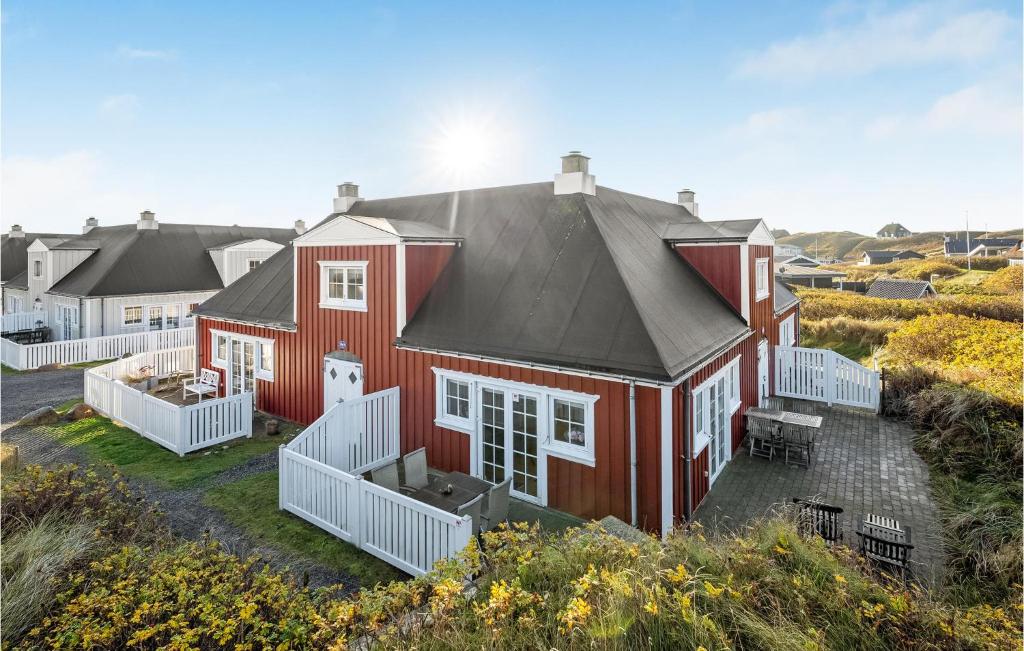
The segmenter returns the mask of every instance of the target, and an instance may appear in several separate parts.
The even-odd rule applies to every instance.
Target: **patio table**
[[[481,479],[456,471],[438,477],[430,481],[426,487],[417,490],[410,494],[411,498],[449,512],[456,512],[458,507],[470,501],[479,495],[486,494],[492,488],[491,484]],[[453,491],[449,494],[441,493],[450,484]]]
[[[804,414],[779,410],[766,409],[757,407],[752,407],[746,410],[745,415],[749,417],[759,418],[783,424],[820,429],[823,421],[823,417],[809,414]]]

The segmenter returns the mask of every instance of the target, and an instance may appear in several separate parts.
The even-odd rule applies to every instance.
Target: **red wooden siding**
[[[450,245],[405,245],[406,267],[406,310],[407,318],[411,319],[417,309],[430,290],[438,276],[447,264],[457,247]]]
[[[709,245],[707,246],[675,246],[677,253],[693,266],[719,293],[730,304],[739,312],[741,308],[740,245]]]
[[[775,325],[773,296],[774,290],[774,276],[773,247],[769,245],[751,245],[748,247],[749,263],[750,313],[749,325],[751,329],[759,335],[758,339],[767,336],[769,330]],[[769,268],[768,277],[769,295],[759,301],[756,297],[756,262],[757,258],[767,258]]]
[[[691,487],[692,503],[694,510],[700,504],[709,491],[709,483],[706,475],[709,471],[708,458],[708,450],[706,447],[693,462],[691,470]],[[684,498],[678,490],[680,500]],[[684,513],[681,509],[678,513]]]
[[[610,514],[628,521],[630,517],[629,420],[629,385],[625,383],[395,348],[395,248],[390,246],[297,248],[297,333],[200,318],[196,327],[202,366],[211,367],[211,328],[275,340],[275,381],[257,380],[257,408],[307,425],[322,414],[323,392],[322,360],[325,353],[337,349],[338,340],[345,339],[348,350],[364,360],[364,391],[368,393],[395,386],[401,386],[402,444],[403,453],[426,446],[430,465],[445,470],[470,471],[470,435],[435,426],[435,377],[432,367],[598,395],[595,405],[595,468],[548,456],[548,505],[587,518],[599,518]],[[637,386],[638,472],[638,507],[640,524],[654,531],[660,524],[660,390]],[[319,260],[367,260],[367,313],[319,308]],[[409,250],[429,247],[407,247],[406,265],[412,278],[420,259],[408,257]]]

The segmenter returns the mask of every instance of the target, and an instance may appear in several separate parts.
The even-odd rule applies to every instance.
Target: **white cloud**
[[[118,120],[131,120],[136,117],[140,104],[139,98],[136,95],[129,93],[105,97],[101,102],[99,106],[99,114],[105,117]]]
[[[1021,129],[1021,102],[999,92],[992,87],[981,85],[973,85],[942,97],[937,100],[923,118],[923,124],[926,129],[934,131],[958,131],[984,135],[1011,135],[1019,133]]]
[[[970,62],[986,59],[998,51],[1017,24],[1004,12],[985,10],[953,14],[941,7],[929,5],[920,5],[893,12],[870,12],[855,24],[830,28],[820,33],[773,44],[743,60],[735,71],[740,77],[793,81],[835,74],[866,74],[880,69],[905,67],[933,63]]]
[[[728,132],[732,136],[757,138],[782,135],[800,129],[801,125],[806,124],[806,120],[803,110],[798,108],[778,108],[750,114],[743,122],[730,128]]]
[[[905,118],[900,115],[887,115],[878,117],[867,124],[864,129],[865,136],[872,140],[882,140],[890,138],[900,132],[905,126]]]
[[[160,60],[167,61],[177,59],[177,52],[173,50],[143,49],[132,47],[128,45],[120,45],[117,50],[117,55],[122,58],[136,60]]]

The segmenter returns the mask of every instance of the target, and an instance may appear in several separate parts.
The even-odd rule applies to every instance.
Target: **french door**
[[[228,387],[228,395],[236,395],[241,393],[253,391],[254,387],[255,359],[256,350],[254,342],[231,339],[230,352]]]
[[[478,476],[491,483],[498,484],[512,477],[511,493],[523,499],[540,502],[541,464],[538,452],[538,434],[540,401],[537,396],[492,386],[480,385],[478,403],[480,407],[477,426],[479,446]]]
[[[721,377],[710,385],[707,390],[708,394],[709,433],[710,439],[708,449],[708,457],[709,485],[713,483],[731,456],[731,423],[726,404],[726,382],[725,377]]]

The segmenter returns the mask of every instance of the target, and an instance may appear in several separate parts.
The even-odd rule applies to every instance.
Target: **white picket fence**
[[[179,406],[137,390],[121,381],[125,376],[135,374],[145,367],[150,367],[153,376],[164,377],[175,372],[193,372],[195,365],[195,347],[188,346],[136,355],[87,370],[84,376],[85,402],[102,414],[121,423],[145,437],[180,455],[241,437],[252,437],[253,394],[249,392],[238,395],[206,400],[193,405]]]
[[[781,396],[866,408],[878,411],[880,404],[880,374],[831,350],[784,346],[775,346],[775,393]]]
[[[35,311],[3,314],[0,318],[0,332],[15,332],[43,327],[47,325],[47,312],[40,310]]]
[[[279,506],[416,577],[430,571],[438,560],[454,556],[468,544],[473,534],[472,520],[422,503],[363,479],[362,473],[394,461],[399,455],[399,389],[396,387],[335,405],[290,443],[279,450]]]
[[[128,334],[124,334],[23,345],[3,338],[0,350],[1,363],[17,370],[28,370],[51,364],[74,364],[122,357],[126,355],[195,345],[195,326]]]

